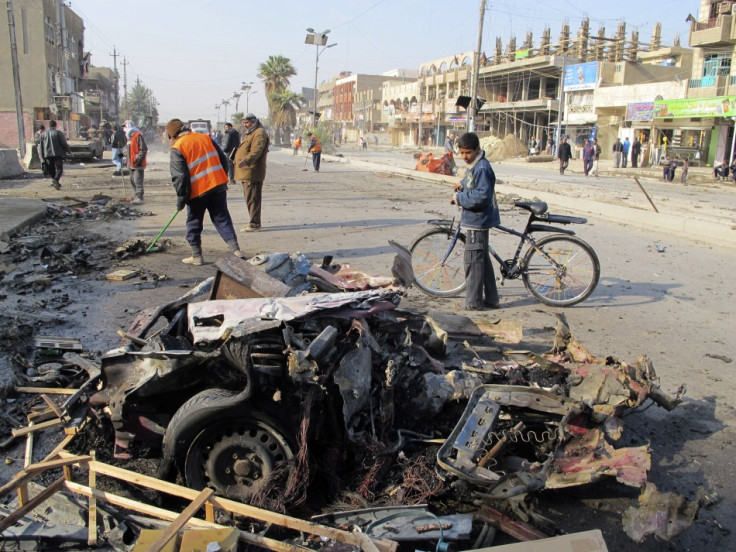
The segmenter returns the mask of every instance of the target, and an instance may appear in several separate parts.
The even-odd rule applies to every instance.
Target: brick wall
[[[0,111],[0,148],[4,148],[19,149],[18,134],[18,126],[16,112],[15,110],[12,111]],[[31,120],[31,115],[26,113],[24,116],[24,126],[26,143],[33,142],[33,136],[35,131]]]

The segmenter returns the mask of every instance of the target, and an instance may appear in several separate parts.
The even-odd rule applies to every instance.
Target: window
[[[709,77],[714,78],[717,76],[727,76],[730,74],[731,66],[731,54],[730,53],[722,53],[706,54],[704,60],[703,77]]]
[[[45,20],[45,35],[46,41],[52,45],[55,45],[54,32],[54,27],[50,17],[46,15]]]

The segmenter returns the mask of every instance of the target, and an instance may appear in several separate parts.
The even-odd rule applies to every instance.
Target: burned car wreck
[[[143,454],[159,459],[159,477],[182,481],[191,489],[211,488],[221,496],[277,511],[311,513],[356,508],[425,505],[448,495],[474,512],[481,505],[496,505],[537,490],[583,485],[608,475],[632,487],[644,487],[651,462],[647,446],[615,448],[612,444],[622,436],[622,414],[650,401],[669,410],[678,405],[683,389],[672,398],[661,390],[652,364],[642,356],[633,365],[611,358],[596,358],[574,339],[561,318],[552,349],[544,354],[500,348],[488,326],[457,315],[421,313],[399,307],[412,279],[403,250],[398,253],[391,278],[372,278],[328,259],[317,267],[301,257],[276,254],[246,261],[230,256],[218,263],[219,273],[173,303],[142,312],[123,335],[124,344],[102,356],[99,389],[88,400],[92,413],[114,436],[114,457],[123,461]],[[455,514],[438,507],[437,515]]]

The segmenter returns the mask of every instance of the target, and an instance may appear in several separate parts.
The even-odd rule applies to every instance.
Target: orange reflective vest
[[[130,137],[129,148],[129,165],[133,168],[145,168],[147,164],[146,156],[144,154],[142,162],[140,165],[135,164],[135,160],[137,156],[141,151],[140,146],[141,141],[143,138],[141,132],[136,132]]]
[[[218,152],[209,136],[192,132],[179,137],[172,147],[180,152],[187,163],[190,176],[190,199],[196,198],[214,188],[228,182],[228,175],[220,163]]]
[[[310,142],[311,147],[309,148],[309,152],[321,152],[322,148],[321,149],[321,144],[319,140],[316,135],[312,135]]]
[[[301,148],[302,141],[300,137],[299,137],[295,139],[293,144],[294,148]]]

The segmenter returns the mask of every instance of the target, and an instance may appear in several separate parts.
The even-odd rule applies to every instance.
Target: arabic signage
[[[564,82],[564,91],[568,91],[594,89],[597,87],[598,75],[598,62],[589,62],[589,63],[570,65],[565,67]]]
[[[530,56],[530,49],[526,48],[528,49],[522,49],[515,52],[515,60],[527,58]]]
[[[639,103],[631,103],[627,105],[626,116],[626,120],[636,122],[650,121],[653,119],[654,109],[654,102],[641,102]]]
[[[664,100],[654,102],[654,118],[680,118],[687,117],[691,118],[704,117],[729,117],[736,116],[736,96],[719,96],[721,97],[708,98]]]

